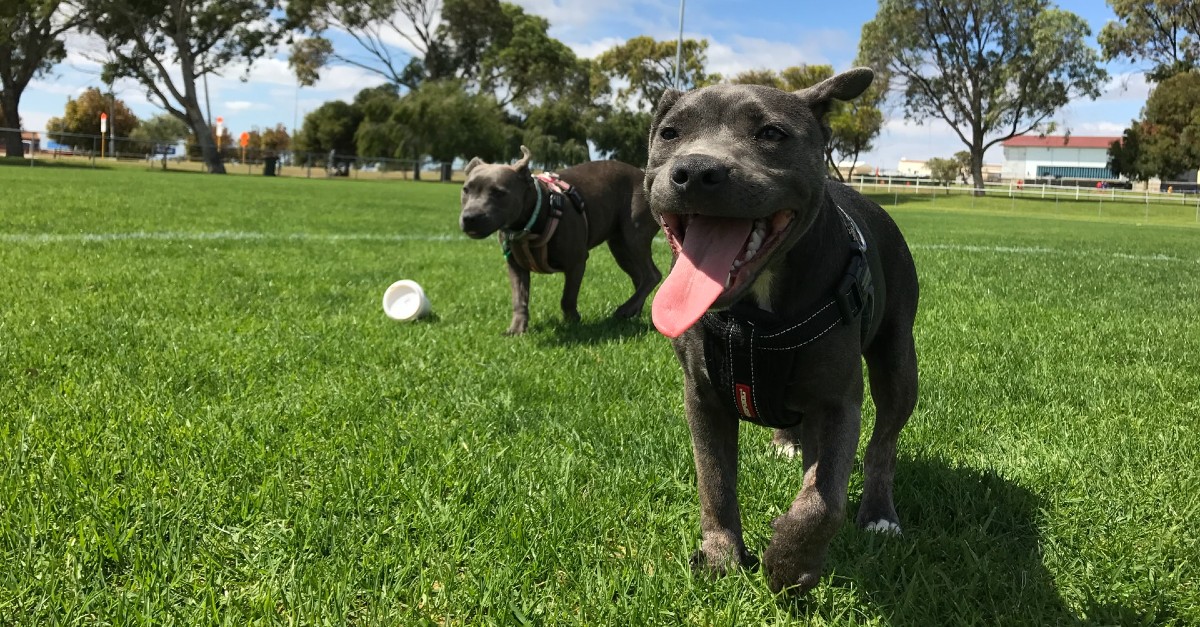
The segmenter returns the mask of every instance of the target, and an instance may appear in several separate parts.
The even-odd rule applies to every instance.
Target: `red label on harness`
[[[735,384],[735,396],[739,411],[743,416],[750,417],[757,417],[757,413],[754,406],[751,386],[744,384]]]

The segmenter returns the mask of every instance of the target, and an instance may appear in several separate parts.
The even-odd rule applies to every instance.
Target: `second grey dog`
[[[479,239],[500,231],[504,238],[532,237],[539,239],[536,251],[530,255],[506,255],[512,294],[512,319],[506,334],[522,334],[527,330],[530,272],[562,272],[566,275],[560,305],[567,322],[579,321],[577,301],[590,250],[605,241],[621,269],[629,275],[635,287],[632,296],[615,310],[614,316],[627,319],[641,314],[644,302],[662,277],[652,258],[651,243],[659,229],[644,200],[642,169],[616,161],[592,161],[560,171],[557,176],[579,193],[574,197],[551,198],[551,190],[532,176],[528,165],[532,154],[522,145],[523,157],[515,165],[487,164],[476,157],[468,164],[461,199],[460,227],[468,236]],[[530,260],[544,263],[543,267],[531,267]],[[556,209],[551,203],[562,203]]]
[[[692,438],[701,510],[702,545],[692,561],[697,569],[718,572],[751,562],[743,540],[737,493],[738,424],[747,421],[774,428],[774,444],[785,452],[802,454],[803,472],[799,492],[785,513],[773,521],[774,534],[761,560],[772,590],[807,591],[819,582],[829,543],[846,518],[848,485],[859,439],[864,385],[860,360],[865,356],[877,415],[865,458],[865,485],[856,523],[868,529],[899,533],[900,527],[892,496],[898,436],[917,399],[917,365],[912,332],[918,301],[918,281],[911,254],[895,222],[875,203],[827,177],[824,148],[831,135],[825,118],[833,101],[854,99],[872,83],[873,72],[860,67],[795,93],[760,86],[720,85],[687,93],[669,92],[659,101],[650,135],[650,157],[645,184],[650,204],[677,256],[651,307],[655,326],[672,340],[685,376],[685,408]]]

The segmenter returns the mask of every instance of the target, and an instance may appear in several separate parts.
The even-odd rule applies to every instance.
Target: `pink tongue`
[[[753,224],[751,220],[705,216],[693,216],[687,228],[682,249],[669,275],[660,287],[652,304],[652,319],[655,326],[661,333],[670,338],[678,337],[698,320],[725,289],[725,283],[734,262],[749,237]]]

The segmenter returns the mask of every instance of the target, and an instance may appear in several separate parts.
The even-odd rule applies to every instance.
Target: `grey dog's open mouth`
[[[795,212],[790,210],[780,210],[768,216],[751,220],[752,224],[749,235],[743,243],[741,249],[730,265],[724,286],[725,290],[720,301],[724,301],[739,294],[752,283],[766,263],[774,256],[793,224],[796,216]],[[679,255],[684,251],[688,228],[696,214],[685,214],[661,213],[663,231],[674,252]],[[718,302],[722,305],[728,305],[728,302]]]

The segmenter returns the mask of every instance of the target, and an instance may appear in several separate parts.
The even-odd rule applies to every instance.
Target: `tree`
[[[1132,121],[1131,126],[1124,131],[1122,139],[1112,142],[1108,150],[1108,167],[1113,174],[1126,177],[1136,181],[1148,181],[1153,175],[1143,170],[1143,165],[1141,161],[1140,138],[1140,122]]]
[[[960,171],[960,165],[956,159],[932,158],[925,162],[930,171],[930,177],[936,183],[947,187],[947,195],[949,192],[948,186],[952,184],[959,175]]]
[[[968,184],[968,178],[971,172],[971,156],[969,151],[958,151],[953,155],[953,159],[959,167],[958,175],[964,185]]]
[[[983,194],[982,159],[987,148],[1007,139],[1047,127],[1054,112],[1076,98],[1096,98],[1108,74],[1099,64],[1099,55],[1085,41],[1090,32],[1086,22],[1074,14],[1051,7],[1047,0],[881,0],[877,16],[863,27],[859,58],[902,82],[905,117],[922,124],[927,119],[940,119],[947,123],[970,151],[972,176],[977,194]]]
[[[608,106],[598,111],[597,115],[588,132],[589,137],[598,151],[607,158],[622,161],[643,168],[648,160],[648,131],[652,122],[652,113],[645,111],[636,111],[623,108]]]
[[[286,128],[282,123],[278,123],[275,127],[262,130],[260,142],[255,147],[269,156],[273,156],[281,152],[287,151],[290,147],[291,139]]]
[[[1098,38],[1105,60],[1124,59],[1135,61],[1146,61],[1153,64],[1147,76],[1153,81],[1162,81],[1177,73],[1195,70],[1200,62],[1200,0],[1107,0],[1119,21],[1111,21],[1102,28]]]
[[[633,38],[604,52],[591,62],[591,94],[595,103],[589,116],[588,138],[602,155],[642,167],[648,160],[648,129],[651,122],[651,111],[666,90],[675,87],[674,65],[676,56],[676,40],[658,42],[648,36]],[[720,75],[708,73],[706,69],[707,41],[690,40],[683,41],[681,89],[693,89],[721,81]],[[610,93],[612,84],[623,85],[615,94]]]
[[[478,156],[487,161],[495,161],[504,156],[508,129],[505,123],[505,116],[494,98],[487,95],[469,93],[459,81],[426,82],[419,90],[408,93],[400,102],[392,119],[400,126],[405,140],[401,150],[415,159],[427,154],[436,161],[449,162],[458,157]]]
[[[173,146],[179,142],[187,138],[189,131],[186,124],[177,118],[169,114],[159,114],[141,123],[129,136],[132,139],[138,140],[147,151],[154,152],[157,147]],[[160,152],[162,168],[165,170],[167,166],[168,151],[164,150]]]
[[[839,163],[849,160],[852,173],[860,153],[871,150],[872,142],[882,129],[883,116],[879,106],[886,93],[886,80],[878,78],[866,92],[850,102],[835,101],[831,103],[828,119],[831,130],[831,140],[825,147],[827,166],[840,180],[844,180]],[[771,70],[750,70],[736,75],[730,82],[737,84],[754,84],[770,86],[787,91],[796,91],[810,87],[835,75],[831,65],[800,65],[790,67],[778,72]]]
[[[355,134],[362,119],[362,112],[352,104],[338,100],[325,103],[305,116],[304,122],[296,138],[297,149],[322,155],[331,151],[344,155],[356,155]]]
[[[79,25],[78,17],[67,10],[64,0],[5,0],[0,6],[0,129],[11,125],[15,130],[1,133],[8,155],[23,155],[23,150],[20,132],[21,120],[19,111],[20,101],[24,91],[32,80],[45,74],[66,56],[63,34]]]
[[[517,121],[522,131],[518,141],[507,148],[506,153],[514,154],[522,143],[531,149],[534,160],[548,170],[589,160],[588,142],[590,127],[589,120],[595,120],[597,112],[592,83],[591,63],[587,60],[572,59],[572,63],[558,69],[558,80],[547,84],[537,102],[523,103],[519,110],[523,118]]]
[[[645,110],[652,109],[666,90],[675,87],[674,71],[677,47],[676,40],[658,41],[646,36],[638,36],[599,55],[595,61],[596,69],[611,81],[627,84],[616,92],[617,104]],[[687,90],[717,83],[722,79],[719,74],[709,74],[705,67],[708,41],[687,39],[682,42],[682,65],[679,89]]]
[[[63,118],[53,117],[47,123],[48,138],[58,143],[78,149],[100,148],[94,141],[101,133],[101,114],[107,114],[107,131],[112,137],[129,136],[136,130],[140,123],[139,119],[126,105],[123,101],[112,96],[103,94],[99,88],[87,88],[77,99],[68,97]]]
[[[363,90],[356,95],[354,104],[362,114],[362,119],[355,133],[355,142],[358,155],[368,157],[398,158],[402,156],[404,135],[402,126],[393,120],[401,100],[396,86],[392,84],[385,84],[380,86]]]
[[[473,92],[495,94],[503,107],[527,98],[555,80],[559,69],[574,62],[575,54],[565,45],[548,35],[549,23],[542,17],[529,14],[517,4],[492,0],[292,0],[286,9],[292,22],[315,35],[293,45],[290,63],[302,84],[313,84],[326,62],[335,61],[370,71],[397,85],[416,90],[425,82],[456,79]],[[366,57],[335,50],[323,36],[329,30],[347,32]],[[400,39],[406,42],[412,53],[394,45]]]
[[[481,53],[480,70],[476,80],[480,92],[497,94],[501,107],[539,95],[554,91],[556,83],[576,64],[576,57],[569,47],[548,34],[549,22],[540,16],[526,14],[523,8],[503,1],[499,6],[505,18],[502,23],[505,29],[496,34],[496,39]],[[459,44],[455,50],[462,51],[460,28],[452,30],[448,28],[460,23],[455,20],[447,20],[447,37]],[[447,3],[447,8],[457,6],[462,0]],[[468,15],[464,19],[469,22],[472,16]]]
[[[105,78],[130,77],[139,81],[158,105],[187,124],[196,138],[210,173],[224,173],[224,167],[200,104],[196,80],[210,74],[218,74],[231,63],[241,60],[248,64],[260,57],[281,38],[283,31],[272,14],[282,8],[279,0],[77,0],[87,28],[106,41],[111,57],[104,70]]]
[[[1166,78],[1154,88],[1143,110],[1142,120],[1126,131],[1125,138],[1134,141],[1117,154],[1125,160],[1133,156],[1133,168],[1128,167],[1126,160],[1116,164],[1123,170],[1128,169],[1134,178],[1147,179],[1151,177],[1171,179],[1186,171],[1200,167],[1200,72],[1185,72]]]
[[[302,83],[311,86],[319,77],[319,70],[330,59],[375,73],[396,84],[416,88],[425,72],[420,61],[433,50],[436,55],[438,45],[437,24],[441,2],[434,0],[293,0],[285,7],[290,24],[313,33],[314,37],[302,40],[293,46],[291,63]],[[329,30],[340,31],[349,35],[368,56],[368,61],[336,50],[322,35]],[[415,57],[392,44],[401,39],[418,53]]]

